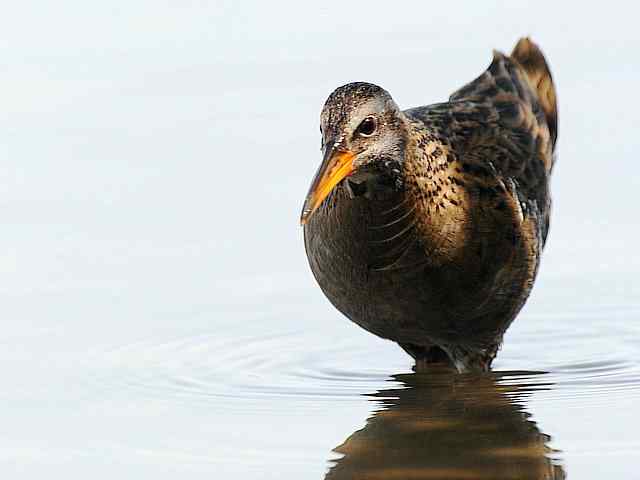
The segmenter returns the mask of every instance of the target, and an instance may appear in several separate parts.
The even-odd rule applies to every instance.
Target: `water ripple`
[[[102,390],[119,386],[161,399],[179,398],[186,401],[226,398],[253,400],[293,397],[300,399],[352,399],[385,386],[392,374],[409,371],[411,361],[398,351],[381,358],[380,343],[368,342],[366,336],[356,334],[327,344],[317,340],[324,335],[320,331],[309,329],[276,334],[239,335],[223,338],[211,332],[199,332],[168,340],[149,339],[94,354],[104,367],[92,381],[102,384]],[[585,312],[572,312],[521,320],[530,324],[529,328],[507,339],[507,346],[499,357],[497,376],[506,384],[519,384],[521,393],[525,389],[550,391],[547,395],[548,401],[572,402],[577,405],[584,402],[610,402],[610,395],[640,396],[640,367],[637,343],[619,341],[638,336],[628,320],[629,310],[613,309],[606,311],[590,312],[589,322],[584,322]],[[545,371],[546,375],[537,375],[530,370]],[[506,367],[511,372],[501,372]]]

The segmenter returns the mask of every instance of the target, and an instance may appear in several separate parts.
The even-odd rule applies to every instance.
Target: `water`
[[[143,0],[99,6],[70,0],[51,5],[14,4],[0,20],[4,67],[0,82],[1,176],[0,298],[4,307],[0,343],[0,471],[4,478],[114,478],[442,478],[636,478],[640,356],[639,230],[633,193],[640,186],[635,121],[639,75],[634,55],[640,44],[634,13],[623,2],[602,11],[582,5],[578,22],[573,7],[537,1],[532,7],[473,2],[409,8],[373,2],[364,5],[233,2],[163,6]],[[533,296],[509,331],[490,375],[413,374],[409,358],[397,347],[359,330],[328,305],[308,271],[297,219],[306,190],[319,160],[318,113],[330,90],[351,80],[368,80],[386,87],[404,108],[437,101],[487,67],[492,47],[508,50],[522,34],[531,34],[547,54],[560,92],[560,144],[553,182],[554,208],[550,238]]]

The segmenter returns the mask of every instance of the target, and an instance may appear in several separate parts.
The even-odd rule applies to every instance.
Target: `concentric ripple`
[[[235,334],[231,338],[204,331],[160,341],[152,338],[96,354],[104,368],[94,381],[136,390],[140,393],[158,398],[190,401],[223,399],[252,400],[253,408],[261,408],[258,401],[292,397],[299,399],[344,399],[353,398],[388,386],[392,374],[410,372],[411,361],[398,348],[381,343],[354,329],[351,334],[326,340],[327,333],[316,328],[275,334]],[[549,391],[548,400],[579,405],[583,402],[610,402],[610,395],[640,396],[640,349],[635,342],[621,340],[639,337],[634,320],[640,316],[639,310],[613,309],[607,311],[567,313],[519,319],[524,327],[509,336],[496,364],[496,370],[519,371],[500,375],[500,382]],[[543,371],[546,375],[535,375],[530,371]]]
[[[184,400],[195,401],[199,399],[222,400],[228,398],[249,400],[272,399],[294,396],[300,399],[351,398],[375,389],[388,379],[390,371],[381,361],[372,366],[367,358],[376,354],[375,349],[365,347],[366,343],[346,339],[327,345],[311,341],[309,332],[291,332],[286,334],[257,336],[238,336],[231,340],[221,340],[217,334],[205,333],[170,340],[165,342],[143,341],[100,353],[100,361],[105,367],[108,376],[96,380],[115,387],[114,383],[158,398],[180,397]],[[411,363],[400,354],[392,357],[405,371]]]
[[[564,405],[584,406],[586,402],[593,404],[611,405],[611,398],[622,394],[627,400],[640,397],[640,344],[636,341],[640,336],[639,322],[640,308],[621,308],[611,307],[606,309],[568,312],[563,315],[549,315],[530,320],[523,334],[514,336],[505,347],[505,358],[498,359],[500,364],[510,363],[509,352],[516,352],[515,359],[518,367],[525,368],[529,365],[546,372],[544,381],[554,384],[546,401],[562,401]]]

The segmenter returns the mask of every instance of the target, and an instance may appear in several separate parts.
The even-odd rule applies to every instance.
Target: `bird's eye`
[[[377,124],[375,118],[371,117],[367,117],[361,122],[356,131],[359,135],[367,137],[372,135],[376,132]]]

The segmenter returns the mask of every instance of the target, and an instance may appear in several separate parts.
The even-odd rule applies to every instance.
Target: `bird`
[[[481,75],[452,93],[447,102],[401,110],[387,91],[372,83],[358,82],[343,85],[330,94],[320,114],[322,160],[306,196],[300,218],[308,261],[313,275],[328,300],[351,321],[375,335],[395,342],[415,360],[414,370],[420,371],[441,363],[460,372],[488,372],[508,328],[528,298],[538,271],[549,228],[551,200],[549,183],[554,162],[558,127],[556,93],[551,73],[541,49],[526,36],[520,39],[510,55],[494,51],[491,63]]]

